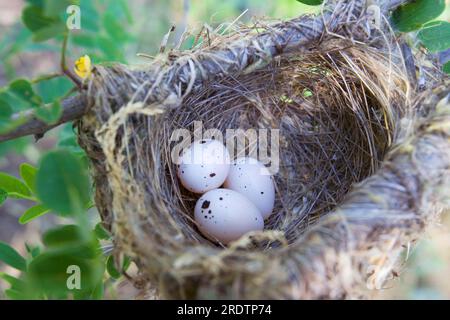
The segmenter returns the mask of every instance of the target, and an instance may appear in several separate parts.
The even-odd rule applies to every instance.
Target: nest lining
[[[190,53],[178,54],[168,60],[157,60],[147,68],[135,70],[124,66],[96,67],[88,86],[94,108],[79,124],[80,142],[93,162],[96,202],[105,223],[114,233],[118,255],[125,253],[136,261],[146,282],[156,286],[163,297],[191,298],[196,297],[275,298],[353,296],[353,284],[364,281],[366,262],[356,257],[381,257],[388,248],[391,254],[373,280],[377,285],[386,278],[385,272],[399,252],[399,242],[414,233],[403,231],[421,229],[424,222],[414,216],[402,215],[397,224],[394,216],[386,230],[377,230],[377,223],[387,217],[388,206],[383,213],[371,200],[384,199],[387,193],[396,193],[404,181],[388,170],[381,182],[374,178],[367,183],[371,188],[355,184],[379,171],[386,155],[406,134],[400,120],[414,121],[409,83],[394,40],[383,34],[383,46],[325,33],[306,51],[287,50],[279,57],[250,62],[253,48],[248,43],[244,54],[240,52],[238,61],[228,61],[231,55],[238,55],[233,48],[237,36],[254,36],[253,30],[247,29],[222,38],[220,42]],[[176,178],[175,169],[170,157],[171,151],[170,137],[174,129],[192,129],[192,122],[202,120],[205,128],[218,128],[224,135],[227,128],[280,128],[280,170],[275,177],[277,193],[275,213],[265,224],[265,231],[248,234],[227,248],[206,239],[198,232],[192,218],[196,197],[182,188]],[[399,194],[399,205],[407,214],[409,209]],[[271,35],[275,28],[267,26],[266,33]],[[245,67],[242,60],[259,67]],[[350,18],[354,11],[341,10]],[[220,50],[227,50],[225,56],[219,56]],[[223,67],[229,62],[230,69],[225,72]],[[209,58],[202,65],[201,56]],[[320,217],[324,222],[314,227]],[[349,276],[356,267],[360,270]],[[242,72],[236,72],[236,63]]]

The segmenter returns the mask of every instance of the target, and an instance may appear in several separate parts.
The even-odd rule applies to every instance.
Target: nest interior
[[[403,136],[399,119],[413,119],[412,96],[407,74],[389,39],[383,44],[366,43],[330,34],[324,35],[306,50],[288,51],[270,59],[263,58],[253,62],[238,72],[220,72],[220,77],[205,77],[230,58],[216,54],[236,41],[236,37],[252,37],[261,32],[260,27],[234,33],[202,48],[158,59],[147,66],[135,69],[120,65],[96,67],[87,87],[93,108],[78,124],[80,142],[92,160],[97,205],[105,223],[113,232],[118,260],[125,254],[132,257],[139,267],[143,283],[156,287],[161,298],[267,298],[336,297],[352,296],[354,282],[365,282],[366,266],[347,252],[362,250],[356,243],[373,230],[367,230],[355,236],[347,231],[368,228],[359,221],[373,217],[371,204],[363,211],[354,210],[350,220],[335,212],[348,198],[349,191],[355,189],[364,190],[359,183],[379,171],[388,154]],[[185,190],[178,181],[171,155],[173,130],[184,128],[192,131],[195,121],[202,121],[205,130],[211,128],[218,129],[225,137],[227,129],[279,129],[279,171],[275,174],[276,198],[274,215],[265,223],[265,231],[248,234],[227,247],[204,238],[198,231],[193,220],[193,209],[197,196]],[[389,237],[378,241],[384,245],[374,246],[369,240],[365,249],[378,259],[389,244],[397,249],[399,244]],[[385,280],[384,269],[380,268],[377,272],[374,282]],[[381,187],[393,193],[392,180]],[[172,87],[175,65],[179,81]],[[323,227],[319,222],[326,219],[333,229]],[[274,30],[268,27],[263,33],[272,34]],[[421,223],[411,218],[408,225]],[[353,217],[358,223],[353,225],[349,222]],[[208,64],[200,61],[207,55]],[[364,269],[349,275],[356,268]],[[371,200],[379,195],[371,193]]]
[[[374,56],[367,60],[367,52],[357,46],[343,50],[344,42],[327,43],[328,48],[323,51],[284,56],[266,67],[245,75],[235,77],[231,76],[205,85],[200,91],[186,97],[181,107],[167,113],[161,121],[163,125],[154,125],[150,132],[163,144],[170,140],[173,131],[182,127],[194,133],[194,121],[200,121],[204,130],[217,128],[225,139],[230,139],[226,129],[279,129],[279,171],[274,175],[277,192],[274,213],[265,224],[266,230],[280,230],[288,242],[292,242],[319,217],[334,208],[343,198],[353,183],[360,181],[374,172],[378,167],[395,135],[395,118],[405,106],[407,84],[402,81],[400,73],[396,74],[390,70],[389,61],[374,52]],[[193,232],[191,219],[194,205],[199,196],[187,192],[174,177],[176,173],[168,152],[171,148],[164,147],[161,157],[161,171],[146,187],[148,191],[163,190],[160,184],[168,185],[167,193],[164,197],[169,205],[163,209],[169,212],[175,207],[182,208],[179,214],[187,217],[186,222]],[[398,78],[393,83],[398,86],[394,93],[388,85],[371,79],[385,79],[389,72]],[[259,147],[246,140],[246,156]],[[268,154],[271,149],[270,141],[277,144],[269,134]],[[142,137],[149,134],[146,127]],[[144,173],[151,168],[142,168]]]

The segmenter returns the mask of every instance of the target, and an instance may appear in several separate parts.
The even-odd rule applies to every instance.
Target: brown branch
[[[40,137],[48,131],[64,123],[72,121],[79,118],[84,115],[87,109],[87,103],[85,95],[78,95],[73,97],[70,97],[62,101],[62,114],[60,119],[55,124],[48,124],[40,120],[32,113],[16,115],[12,117],[24,117],[28,118],[25,123],[19,126],[11,131],[4,134],[0,134],[0,142],[10,140],[29,135],[34,135],[38,138]]]

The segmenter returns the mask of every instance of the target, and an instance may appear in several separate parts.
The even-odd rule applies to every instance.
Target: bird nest
[[[380,288],[391,275],[400,254],[440,212],[449,189],[449,108],[446,102],[437,103],[448,93],[448,86],[435,84],[433,89],[422,94],[412,85],[397,41],[386,25],[373,25],[362,1],[332,1],[318,17],[306,16],[289,21],[240,27],[225,35],[211,34],[193,49],[162,54],[146,65],[133,68],[121,65],[96,66],[85,86],[91,111],[78,122],[79,141],[91,160],[96,193],[96,203],[104,223],[113,233],[116,257],[130,256],[139,267],[139,277],[134,280],[147,288],[156,288],[160,298],[340,298],[361,296],[366,288]],[[218,129],[225,137],[227,129],[265,129],[279,132],[278,168],[274,176],[276,195],[274,213],[265,223],[264,230],[250,233],[226,246],[201,236],[193,218],[193,208],[198,197],[183,188],[176,178],[176,166],[171,157],[173,132],[180,128],[193,132],[197,122],[202,122],[203,129]]]

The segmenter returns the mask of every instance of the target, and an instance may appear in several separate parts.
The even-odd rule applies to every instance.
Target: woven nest
[[[392,275],[400,254],[418,237],[429,223],[435,221],[449,197],[450,131],[450,108],[447,101],[448,86],[432,79],[442,76],[428,63],[427,70],[432,88],[420,91],[412,80],[398,43],[386,23],[374,24],[365,7],[365,1],[330,1],[319,17],[305,16],[290,21],[236,28],[227,35],[209,34],[201,45],[184,52],[174,51],[161,55],[147,65],[134,68],[121,65],[96,66],[86,86],[91,111],[78,122],[80,143],[91,157],[97,204],[105,225],[113,232],[116,258],[129,255],[139,267],[139,277],[134,281],[145,289],[154,288],[160,298],[338,298],[361,297],[367,288],[380,288]],[[224,134],[227,128],[253,128],[280,129],[279,171],[275,174],[276,198],[274,213],[266,223],[264,231],[250,233],[227,246],[208,240],[200,234],[193,219],[193,208],[198,197],[184,189],[176,178],[175,164],[171,160],[171,133],[180,127],[192,131],[195,121],[203,121],[204,129],[217,128]]]

